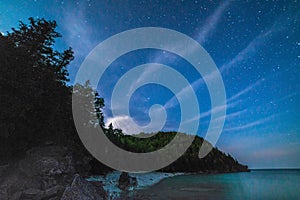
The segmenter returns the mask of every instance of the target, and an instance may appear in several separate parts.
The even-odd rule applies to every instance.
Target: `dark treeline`
[[[77,134],[72,115],[72,95],[73,87],[68,85],[68,74],[67,67],[73,59],[73,52],[71,48],[67,49],[61,53],[53,48],[55,40],[62,36],[54,30],[57,25],[55,21],[49,21],[42,19],[37,19],[29,18],[29,25],[20,22],[19,27],[4,35],[0,35],[0,84],[1,98],[0,107],[1,111],[0,122],[0,159],[2,163],[22,157],[26,151],[34,147],[42,145],[49,142],[68,147],[74,154],[74,158],[82,159],[84,157],[90,157],[89,161],[88,166],[78,166],[78,171],[83,170],[88,170],[92,173],[101,173],[110,169],[91,157],[83,146]],[[156,150],[166,145],[172,140],[176,133],[172,132],[165,133],[161,132],[150,138],[144,139],[137,138],[123,134],[121,129],[116,129],[111,125],[107,128],[104,127],[104,119],[102,111],[104,104],[104,100],[99,95],[90,88],[88,82],[84,85],[76,85],[76,92],[84,96],[93,96],[93,100],[96,110],[92,111],[83,109],[85,113],[95,112],[99,120],[95,123],[103,128],[108,138],[117,145],[124,149],[134,152],[147,152]],[[247,170],[247,167],[241,165],[229,155],[227,155],[214,148],[204,159],[199,159],[198,154],[199,148],[203,142],[203,138],[197,137],[193,143],[181,158],[161,171],[172,171],[207,172],[211,171],[218,172],[243,171]]]
[[[201,159],[200,160],[198,156],[200,147],[201,147],[204,141],[202,137],[196,136],[191,146],[187,150],[179,159],[170,165],[160,170],[164,172],[192,172],[215,173],[222,173],[231,172],[246,171],[248,170],[247,166],[244,166],[238,163],[238,161],[231,156],[220,151],[216,148],[213,148],[211,152],[208,155]],[[128,135],[124,135],[117,132],[119,134],[112,134],[113,130],[111,127],[110,132],[107,136],[117,145],[123,149],[133,152],[142,153],[154,151],[160,149],[166,145],[174,138],[176,134],[180,134],[189,137],[195,137],[184,133],[172,132],[159,132],[151,137],[146,138],[142,138],[134,137]],[[210,144],[206,142],[207,145],[211,145]]]
[[[81,144],[77,135],[72,116],[71,97],[72,99],[72,86],[67,86],[68,78],[67,66],[73,59],[73,52],[71,48],[67,49],[61,53],[53,48],[56,39],[62,36],[55,30],[57,25],[55,21],[49,21],[42,19],[35,20],[29,17],[29,25],[20,22],[19,27],[4,35],[0,35],[0,84],[1,98],[0,107],[1,111],[0,122],[0,160],[2,164],[10,161],[20,159],[30,149],[37,146],[41,146],[47,143],[52,143],[63,146],[69,147],[74,153],[74,157],[90,156]]]
[[[47,21],[43,19],[37,20],[30,18],[30,24],[27,25],[21,22],[18,29],[13,29],[5,35],[0,35],[0,68],[1,112],[1,118],[0,122],[1,132],[1,146],[6,151],[0,151],[8,156],[16,156],[25,150],[46,140],[55,139],[58,141],[62,140],[72,129],[71,109],[71,88],[66,85],[68,74],[66,67],[73,60],[73,52],[71,47],[63,52],[54,51],[53,46],[56,38],[60,37],[60,34],[55,31],[56,25],[56,21]]]

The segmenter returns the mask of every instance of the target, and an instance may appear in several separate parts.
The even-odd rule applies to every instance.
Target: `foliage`
[[[11,32],[6,35],[0,35],[0,82],[1,100],[0,107],[1,111],[0,124],[1,131],[0,138],[3,145],[10,149],[10,153],[21,151],[50,138],[63,138],[62,133],[70,132],[70,127],[72,120],[70,113],[71,88],[66,85],[68,78],[67,66],[73,58],[73,52],[71,48],[61,52],[54,50],[53,46],[55,39],[61,36],[55,31],[56,25],[56,21],[47,21],[43,19],[34,20],[33,18],[29,18],[29,26],[21,22],[18,29],[13,28]]]
[[[204,141],[204,139],[198,136],[196,136],[192,144],[182,156],[178,160],[166,167],[160,170],[166,172],[225,172],[244,171],[248,170],[247,166],[240,165],[237,161],[233,159],[231,155],[227,155],[216,148],[213,148],[211,152],[205,157],[200,160],[198,156],[199,150]],[[152,134],[152,136],[148,138],[141,138],[135,137],[128,135],[118,135],[110,136],[110,138],[115,144],[128,151],[142,153],[154,151],[160,149],[166,145],[174,138],[176,134],[180,134],[193,137],[184,133],[170,132],[159,132],[156,134]],[[110,125],[110,130],[112,127]]]

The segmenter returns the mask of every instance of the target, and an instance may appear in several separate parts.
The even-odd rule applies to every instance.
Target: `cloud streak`
[[[205,43],[210,36],[212,35],[221,19],[226,8],[230,5],[231,1],[226,1],[222,3],[221,3],[215,11],[205,20],[204,25],[200,28],[200,32],[195,33],[193,37],[196,40],[201,44]],[[185,44],[184,44],[180,41],[172,43],[172,48],[170,49],[176,49],[178,53],[179,50],[183,55],[190,54],[196,50],[192,48],[186,48]],[[154,58],[154,62],[161,63],[163,59],[165,57],[164,53],[163,56],[160,52],[156,54]],[[174,62],[177,58],[177,56],[171,55],[167,55],[167,57],[169,61]]]
[[[181,123],[186,124],[187,124],[197,120],[203,119],[209,116],[213,113],[218,113],[224,110],[225,109],[229,109],[234,107],[238,104],[240,103],[237,101],[235,102],[234,102],[230,104],[225,105],[217,106],[209,110],[204,112],[201,115],[201,113],[198,115],[183,122]]]
[[[255,84],[250,85],[244,89],[234,95],[227,99],[227,103],[228,102],[232,101],[247,93],[252,90],[256,87],[260,85],[261,83],[265,81],[265,78],[263,78],[258,80],[254,83]]]
[[[242,114],[247,112],[248,110],[249,109],[244,109],[239,111],[233,112],[231,113],[226,115],[226,120],[234,118],[241,115]],[[219,117],[215,119],[215,121],[223,119],[223,117]]]
[[[252,55],[255,51],[263,42],[266,36],[267,37],[272,32],[272,28],[266,32],[261,34],[254,39],[241,51],[231,60],[223,65],[220,69],[220,73],[223,73],[224,71],[229,69]],[[233,96],[226,101],[231,101],[236,99],[237,98],[253,89],[255,87],[262,83],[262,82],[266,79],[262,78],[252,85],[249,86],[242,91]],[[194,90],[195,90],[200,86],[204,84],[205,84],[204,79],[204,78],[199,78],[198,80],[194,81],[191,85]],[[213,81],[216,77],[219,71],[215,71],[210,74],[206,75],[205,78],[207,81]],[[165,106],[169,107],[173,107],[177,105],[175,100],[177,96],[175,96],[169,100],[166,104]],[[188,85],[187,87],[183,89],[177,94],[175,95],[183,96],[188,90]]]
[[[247,58],[251,57],[256,51],[256,50],[264,41],[266,37],[270,35],[273,31],[273,29],[272,28],[267,31],[263,33],[260,34],[256,37],[241,51],[232,59],[231,60],[220,67],[220,71],[222,72],[226,70],[228,70],[232,67],[236,65]]]
[[[190,92],[190,88],[191,86],[194,91],[203,83],[203,80],[201,79],[197,79],[199,80],[194,81],[192,84],[185,87],[181,90],[175,95],[165,103],[164,107],[167,109],[168,108],[170,108],[174,107],[178,105],[178,101],[176,101],[177,98],[180,99],[188,98],[189,96],[186,95]]]
[[[223,129],[225,132],[230,131],[239,131],[255,127],[269,121],[275,117],[279,115],[277,114],[273,115],[272,115],[265,118],[254,121],[240,126],[229,128]]]
[[[87,19],[87,14],[84,8],[85,8],[86,4],[80,5],[82,6],[75,7],[70,4],[71,5],[68,5],[63,13],[63,17],[62,24],[63,28],[66,30],[67,34],[66,33],[67,40],[73,48],[75,51],[76,56],[85,57],[89,52],[94,45],[92,42],[91,38],[92,38],[93,27],[89,25],[85,19]]]
[[[231,1],[225,1],[216,9],[212,15],[207,18],[205,22],[203,27],[201,27],[201,31],[195,37],[197,41],[201,44],[205,43],[208,37],[211,36],[220,21],[221,17],[222,17],[224,12],[228,6],[229,6]]]
[[[273,26],[266,31],[261,33],[248,43],[248,45],[243,49],[234,57],[232,59],[221,66],[220,69],[221,74],[235,66],[254,55],[256,51],[274,31],[274,27]],[[224,12],[228,7],[232,1],[225,1],[208,17],[198,33],[193,37],[202,45],[212,34],[215,30],[222,17]],[[188,86],[184,88],[165,103],[164,107],[167,108],[165,109],[174,107],[178,105],[178,101],[176,101],[176,98],[190,98],[186,95],[189,91],[190,87],[192,87],[194,91],[202,85],[205,84],[203,76],[192,83]],[[239,102],[235,101],[261,84],[265,79],[263,78],[258,80],[244,89],[228,98],[226,102],[231,102],[227,105],[227,109],[233,107]],[[218,109],[226,109],[226,104],[223,108],[219,107],[212,108],[212,109],[205,112],[198,116],[196,116],[182,123],[189,123],[196,120],[199,120],[208,116],[213,112],[219,112]],[[235,127],[227,130],[240,130],[252,127],[264,122],[269,118],[261,120],[259,120],[239,127]],[[145,78],[154,73],[158,69],[151,69],[149,68],[134,82],[132,86],[139,83]],[[181,48],[183,55],[193,52],[193,49],[183,48],[181,43],[176,42],[171,44],[174,49]],[[208,81],[213,81],[218,73],[218,70],[206,76],[205,79]],[[246,109],[227,115],[227,119],[235,117],[247,111],[247,109]],[[165,56],[159,53],[153,58],[156,63],[160,63]],[[174,62],[178,57],[171,55],[167,59]]]
[[[160,66],[154,65],[156,66],[151,66],[147,67],[137,79],[135,82],[134,80],[130,87],[129,93],[133,92],[132,90],[147,78],[152,77],[154,73],[160,69],[161,69],[161,66]]]

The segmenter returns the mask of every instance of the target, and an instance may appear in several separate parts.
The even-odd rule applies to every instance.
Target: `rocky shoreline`
[[[97,182],[101,183],[108,196],[108,199],[123,199],[126,197],[134,198],[132,197],[135,196],[135,192],[148,187],[154,185],[158,183],[162,180],[167,178],[186,174],[184,173],[164,173],[160,172],[140,173],[128,173],[116,171],[112,172],[102,176],[93,176],[88,178],[87,180],[93,182]]]
[[[77,165],[86,165],[85,157],[80,160],[75,160],[71,152],[68,148],[52,144],[48,144],[41,147],[32,148],[26,152],[24,158],[0,165],[0,199],[15,200],[38,200],[43,199],[54,200],[105,199],[138,199],[138,197],[134,197],[134,191],[153,185],[166,178],[178,175],[191,173],[174,173],[156,172],[144,174],[123,173],[114,171],[105,175],[95,176],[85,173],[83,168],[79,173]],[[221,173],[217,171],[211,171],[207,172],[202,172],[203,174],[212,173]]]
[[[18,199],[27,200],[36,200],[47,199],[51,200],[70,199],[83,199],[81,198],[75,198],[75,194],[81,196],[85,199],[101,199],[107,199],[105,191],[101,190],[102,186],[100,183],[94,183],[86,181],[84,172],[79,175],[75,168],[76,165],[83,164],[77,162],[85,162],[83,161],[75,161],[72,154],[67,147],[58,146],[50,144],[42,147],[38,147],[28,150],[23,159],[11,161],[4,165],[0,166],[0,199],[13,200],[20,200]],[[85,198],[83,197],[88,194],[98,198]]]

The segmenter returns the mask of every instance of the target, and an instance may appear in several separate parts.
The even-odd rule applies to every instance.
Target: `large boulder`
[[[100,200],[107,199],[107,195],[104,191],[101,186],[98,187],[91,183],[87,181],[78,175],[76,175],[71,185],[72,186],[67,187],[62,196],[61,200],[82,200],[86,199],[91,200]]]
[[[134,177],[128,176],[130,175],[126,172],[122,172],[119,178],[118,185],[119,188],[124,191],[125,190],[126,190],[131,187],[136,187],[137,185],[137,179]]]
[[[24,159],[19,162],[19,169],[23,171],[26,174],[30,176],[37,176],[35,175],[44,176],[60,176],[64,174],[74,174],[74,168],[73,164],[72,155],[66,147],[51,145],[52,146],[39,147],[28,150]]]
[[[75,173],[76,173],[74,160],[71,152],[68,148],[51,144],[40,147],[33,148],[27,151],[23,159],[12,162],[8,165],[1,167],[0,186],[0,199],[8,199],[6,200],[15,199],[47,199],[51,198],[51,200],[60,199],[66,187],[71,184]]]

